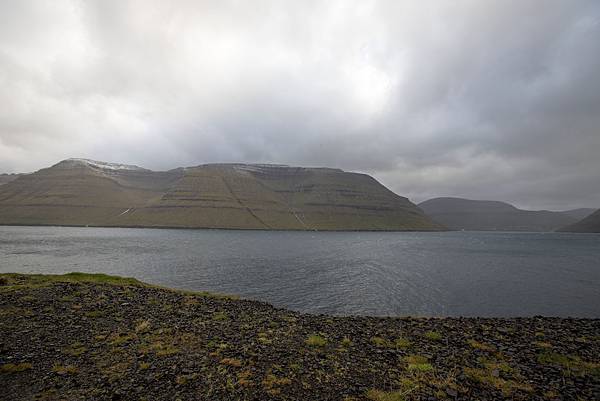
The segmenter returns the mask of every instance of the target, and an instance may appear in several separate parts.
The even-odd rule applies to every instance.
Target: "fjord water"
[[[557,316],[600,317],[600,234],[467,232],[423,233],[238,231],[47,227],[5,227],[0,227],[0,272],[61,273],[75,271],[104,273],[135,277],[146,282],[183,289],[211,291],[238,295],[305,312],[341,315],[484,316]]]

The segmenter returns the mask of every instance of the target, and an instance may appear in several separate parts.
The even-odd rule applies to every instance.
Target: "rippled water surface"
[[[74,271],[107,273],[134,277],[147,282],[179,288],[222,292],[270,302],[274,305],[311,313],[379,315],[474,316],[524,316],[539,315],[600,317],[600,234],[455,232],[443,233],[413,233],[335,232],[329,233],[202,230],[176,230],[48,227],[0,227],[0,272],[62,273]]]

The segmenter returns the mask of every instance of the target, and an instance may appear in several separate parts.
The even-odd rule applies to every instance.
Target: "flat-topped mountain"
[[[452,229],[480,231],[537,231],[542,232],[553,231],[566,225],[574,223],[577,219],[564,212],[538,211],[521,210],[505,202],[480,200],[473,200],[458,198],[445,197],[427,200],[418,205],[432,219]]]
[[[244,164],[210,164],[158,172],[135,166],[100,162],[83,159],[67,159],[53,166],[18,178],[0,187],[0,224],[153,227],[320,230],[443,230],[443,226],[432,221],[417,207],[406,198],[397,195],[368,175],[327,168],[308,168],[279,165]]]
[[[594,233],[600,233],[600,210],[597,211],[581,220],[575,223],[562,228],[558,231],[567,232],[571,232]]]

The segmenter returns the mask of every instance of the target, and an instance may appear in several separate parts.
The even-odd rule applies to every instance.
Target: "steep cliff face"
[[[363,174],[349,173],[338,169],[293,167],[277,165],[213,164],[161,172],[156,172],[133,166],[106,163],[80,159],[68,159],[48,168],[20,178],[0,187],[0,224],[32,224],[223,228],[257,229],[338,230],[441,230],[443,226],[433,222],[418,208],[407,199],[396,195],[371,177]]]
[[[562,228],[558,231],[567,232],[571,232],[594,233],[600,233],[600,210],[597,211],[583,219],[575,223]]]
[[[521,210],[507,203],[495,201],[473,200],[457,198],[434,198],[419,204],[420,208],[432,219],[452,229],[462,230],[485,231],[535,231],[544,232],[553,231],[565,225],[575,222],[576,219],[563,212]]]

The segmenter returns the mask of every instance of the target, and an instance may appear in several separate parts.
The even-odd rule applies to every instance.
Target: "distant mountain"
[[[563,227],[558,231],[567,232],[571,232],[594,233],[600,233],[600,210],[597,211],[581,220],[573,224]]]
[[[0,187],[0,224],[152,227],[323,230],[443,230],[443,226],[433,222],[409,200],[395,194],[368,175],[345,172],[339,169],[294,167],[279,165],[233,164],[213,164],[156,172],[135,166],[100,162],[83,159],[67,159],[53,166],[18,178]]]
[[[562,212],[521,210],[507,203],[496,201],[474,200],[446,197],[431,199],[423,202],[418,205],[426,214],[434,220],[452,229],[462,230],[485,231],[535,231],[544,232],[553,231],[564,226],[576,222],[576,218]]]
[[[590,208],[580,208],[578,209],[574,209],[561,212],[562,213],[567,215],[577,220],[581,220],[587,217],[596,211],[596,209]]]
[[[8,183],[16,179],[23,174],[0,174],[0,185],[3,185]]]

